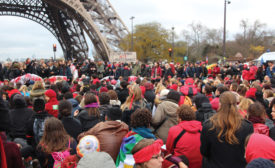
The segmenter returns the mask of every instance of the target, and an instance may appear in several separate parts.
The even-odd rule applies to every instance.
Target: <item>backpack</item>
[[[198,91],[197,90],[196,86],[194,85],[185,85],[180,88],[180,92],[184,94],[186,96],[192,96],[196,95]]]
[[[45,118],[35,118],[34,120],[33,127],[34,137],[36,144],[38,144],[43,135],[44,132]]]
[[[54,163],[53,168],[61,168],[62,166],[63,161],[68,157],[71,156],[70,151],[70,140],[69,138],[69,143],[68,147],[65,151],[59,152],[52,152],[51,154],[54,160]]]

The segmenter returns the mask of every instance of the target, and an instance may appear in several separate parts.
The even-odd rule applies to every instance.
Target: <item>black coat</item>
[[[35,118],[36,119],[41,119],[46,120],[47,117],[52,117],[52,115],[50,115],[45,111],[44,111],[40,113],[36,113],[28,120],[26,130],[26,135],[28,143],[28,144],[33,145],[31,146],[35,149],[38,144],[35,141],[33,127]]]
[[[0,131],[8,131],[10,127],[10,120],[9,111],[8,107],[5,102],[0,95]]]
[[[166,69],[163,76],[165,79],[168,79],[168,76],[172,76],[170,77],[172,78],[174,74],[172,72],[171,68],[167,69]]]
[[[77,140],[78,135],[82,132],[82,127],[81,123],[78,119],[71,117],[73,116],[69,116],[67,117],[62,117],[61,120],[67,133],[76,140]]]
[[[16,108],[11,110],[10,113],[11,126],[10,131],[10,136],[13,138],[26,138],[27,124],[28,122],[34,114],[34,112],[33,110],[26,107],[22,107],[20,108]]]
[[[100,117],[93,116],[89,116],[88,112],[86,110],[82,110],[79,114],[78,113],[77,120],[78,118],[82,126],[82,132],[87,131],[98,123],[100,122]]]
[[[239,130],[237,130],[235,134],[239,142],[239,144],[235,144],[233,145],[226,142],[225,142],[224,138],[221,138],[222,142],[219,141],[217,137],[217,133],[215,129],[213,130],[209,130],[212,126],[210,119],[203,124],[203,127],[201,135],[201,145],[200,149],[201,153],[203,156],[203,168],[244,168],[246,164],[245,157],[244,159],[245,150],[244,145],[246,137],[252,133],[254,132],[252,123],[246,120],[243,120],[241,126]]]
[[[110,108],[112,108],[112,106],[108,104],[104,104],[106,105],[100,105],[99,109],[100,115],[100,119],[101,121],[105,121],[105,117]]]

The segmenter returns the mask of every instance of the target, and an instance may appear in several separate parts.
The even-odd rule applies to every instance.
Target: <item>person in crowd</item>
[[[237,93],[238,85],[237,83],[231,83],[229,90],[230,91],[234,94],[235,94],[235,95],[237,99],[237,103],[240,103],[240,95]]]
[[[107,112],[112,106],[110,104],[110,97],[108,93],[107,92],[103,92],[99,94],[99,102],[100,104],[99,109],[101,121],[105,121],[105,117]]]
[[[200,121],[202,123],[209,119],[211,117],[216,113],[215,110],[213,110],[209,101],[209,97],[208,99],[205,95],[201,94],[199,94],[194,97],[193,101],[195,104],[195,106],[197,110],[195,114],[196,116],[196,120]]]
[[[45,99],[45,94],[44,96],[45,91],[46,91],[44,86],[42,82],[40,81],[36,81],[33,86],[31,91],[30,92],[30,97],[32,100],[33,103],[35,99],[38,98]]]
[[[166,148],[168,152],[174,154],[175,156],[179,156],[183,155],[187,157],[189,162],[189,167],[192,168],[200,168],[202,164],[202,156],[200,152],[200,144],[201,146],[200,137],[200,133],[202,129],[202,125],[200,121],[196,121],[196,116],[194,112],[190,107],[186,105],[182,105],[177,109],[178,121],[178,125],[173,126],[169,130],[166,144]]]
[[[16,139],[16,138],[20,141],[26,141],[26,137],[27,123],[34,113],[35,112],[31,109],[27,108],[27,106],[26,102],[24,98],[21,94],[15,94],[12,100],[14,105],[14,109],[11,110],[9,114],[10,116],[11,127],[10,128],[10,132],[9,134],[12,139]]]
[[[40,141],[42,137],[44,132],[44,128],[45,120],[50,117],[53,117],[46,112],[48,111],[45,111],[45,101],[42,99],[37,99],[34,101],[33,108],[33,109],[35,113],[28,121],[27,124],[26,135],[28,143],[29,144],[31,145],[33,149],[36,149],[36,147]]]
[[[134,111],[139,108],[148,108],[150,111],[150,105],[143,100],[142,95],[140,87],[136,84],[129,87],[129,95],[126,100],[124,104],[121,105],[121,108],[123,112],[122,121],[129,125],[130,125],[131,120],[131,116]]]
[[[23,96],[28,97],[30,96],[30,94],[26,85],[22,85],[19,90],[20,92]]]
[[[253,124],[254,129],[254,133],[264,134],[265,135],[269,136],[270,132],[269,126],[265,125],[266,121],[266,114],[265,109],[262,105],[262,104],[258,102],[254,102],[256,103],[250,105],[247,112],[248,120],[252,122]],[[271,134],[275,134],[273,131]]]
[[[132,153],[131,153],[134,146],[141,140],[145,138],[152,139],[156,139],[155,135],[153,134],[151,129],[149,128],[152,120],[152,116],[151,112],[147,109],[145,108],[141,108],[143,109],[137,109],[131,116],[131,122],[132,130],[127,133],[123,139],[121,144],[119,153],[116,160],[116,166],[118,167],[122,167],[126,166],[130,168],[134,168],[133,167],[135,163]]]
[[[106,111],[105,121],[99,123],[92,128],[85,132],[80,135],[79,135],[78,139],[80,139],[84,136],[89,135],[93,135],[97,137],[99,139],[101,151],[106,152],[111,156],[114,161],[116,161],[117,155],[118,155],[120,146],[122,142],[123,137],[127,134],[129,129],[128,128],[127,124],[126,124],[121,121],[122,115],[122,113],[119,107],[113,107],[109,108],[107,112]]]
[[[165,79],[172,78],[174,75],[171,69],[171,67],[167,62],[165,65],[165,69],[163,75],[163,76]]]
[[[72,104],[67,100],[63,100],[59,102],[58,107],[58,112],[60,115],[60,119],[67,133],[76,140],[77,140],[78,135],[82,132],[82,127],[80,121],[72,116],[71,117],[72,108]]]
[[[96,96],[91,93],[86,93],[88,94],[85,94],[83,99],[84,103],[84,107],[85,109],[79,112],[80,111],[75,112],[74,116],[76,116],[79,120],[81,123],[82,127],[82,131],[87,131],[98,123],[100,122],[100,113],[98,107],[99,109],[99,104],[98,104]]]
[[[268,62],[268,67],[266,69],[266,75],[270,78],[274,77],[275,75],[274,76],[275,72],[275,67],[273,62],[271,61]]]
[[[217,87],[215,94],[216,98],[213,99],[210,103],[212,107],[215,111],[217,111],[219,107],[219,97],[223,92],[228,91],[228,88],[225,86],[221,85]]]
[[[58,107],[59,101],[58,103],[56,92],[54,90],[50,89],[46,91],[45,94],[45,99],[47,103],[45,105],[45,110],[51,115],[57,118],[58,116]]]
[[[135,167],[138,168],[162,168],[162,163],[164,160],[162,157],[161,152],[161,148],[163,144],[162,140],[158,140],[154,141],[154,139],[144,139],[135,145],[135,146],[132,151],[133,156],[135,161]]]
[[[173,126],[177,124],[177,108],[180,106],[178,105],[180,98],[180,94],[177,92],[173,90],[170,90],[167,96],[167,99],[159,104],[156,110],[152,120],[152,125],[154,126],[155,130],[156,136],[161,139],[166,143],[167,138],[169,129]]]
[[[263,98],[269,102],[269,104],[270,104],[274,97],[274,94],[272,90],[271,89],[267,89],[263,91]]]
[[[65,64],[65,60],[63,59],[61,60],[59,60],[59,68],[58,66],[59,70],[58,68],[59,74],[59,75],[64,76],[66,76],[69,81],[73,80],[72,79],[72,74],[70,68],[70,67]]]
[[[19,148],[17,144],[13,142],[9,142],[7,139],[6,135],[4,132],[0,132],[0,144],[1,144],[0,148],[1,158],[0,167],[3,168],[25,168],[24,164],[23,166],[22,157]]]
[[[117,94],[114,90],[110,90],[107,92],[110,98],[110,105],[115,106],[120,106],[121,104],[120,99],[119,101],[118,96]]]
[[[251,99],[243,97],[238,105],[238,109],[243,118],[246,118],[247,116],[247,111],[250,105],[254,103]]]
[[[161,77],[162,75],[162,71],[159,63],[157,62],[155,62],[153,67],[152,68],[151,73],[151,77],[154,78]]]
[[[247,137],[245,144],[245,158],[247,163],[249,163],[255,159],[261,158],[271,160],[274,164],[275,162],[275,141],[273,140],[269,137],[265,135],[256,133],[253,133]],[[263,144],[264,141],[264,146]]]
[[[146,90],[144,94],[144,98],[145,98],[147,102],[151,104],[151,108],[150,106],[151,110],[154,104],[154,102],[156,95],[155,97],[154,86],[152,83],[147,83],[146,82],[145,87]]]
[[[223,93],[219,97],[220,106],[216,114],[203,124],[203,127],[201,135],[201,145],[200,150],[203,157],[203,167],[209,167],[213,168],[218,167],[230,168],[233,167],[238,168],[245,167],[246,163],[244,157],[244,143],[246,138],[249,134],[253,133],[253,125],[246,120],[244,120],[238,111],[237,107],[237,103],[236,96],[232,93],[227,91]]]
[[[118,88],[116,89],[118,97],[118,98],[120,101],[122,105],[126,100],[129,95],[129,92],[127,87],[128,85],[127,81],[121,81],[120,84],[120,88]]]
[[[204,86],[202,91],[203,95],[204,93],[205,95],[209,100],[211,102],[212,101],[214,97],[212,93],[213,91],[213,89],[211,85],[207,84],[205,85]]]
[[[128,63],[126,63],[125,62],[124,67],[121,72],[121,77],[122,75],[123,79],[127,81],[129,76],[131,76],[131,69],[129,67]]]
[[[71,116],[73,117],[74,116],[74,112],[77,110],[80,110],[79,103],[76,99],[73,98],[73,94],[70,92],[66,92],[64,95],[64,99],[70,102],[72,106]]]
[[[65,158],[71,155],[76,154],[76,147],[77,143],[76,142],[73,138],[69,136],[64,127],[61,121],[54,117],[51,117],[46,119],[44,129],[44,133],[38,145],[38,159],[40,162],[41,166],[45,168],[60,167],[62,163]]]

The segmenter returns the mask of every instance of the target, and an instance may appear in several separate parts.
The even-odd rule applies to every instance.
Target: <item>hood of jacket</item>
[[[248,163],[257,158],[262,158],[271,160],[275,160],[275,141],[274,141],[269,137],[265,135],[256,133],[253,133],[250,137],[247,145],[245,153],[245,157],[247,162]],[[264,142],[264,146],[263,144]]]
[[[45,91],[44,89],[38,89],[36,90],[32,90],[30,93],[30,95],[34,97],[38,97],[44,95]]]
[[[178,124],[180,127],[188,132],[193,133],[197,133],[197,132],[202,130],[202,125],[200,121],[193,120],[191,121],[182,121]]]
[[[171,100],[172,101],[168,100],[166,100],[161,103],[164,108],[166,113],[169,115],[173,116],[176,115],[177,108],[179,107],[178,104],[177,104]]]
[[[120,106],[121,104],[122,103],[118,100],[110,100],[110,105],[114,105],[112,106],[116,105]]]

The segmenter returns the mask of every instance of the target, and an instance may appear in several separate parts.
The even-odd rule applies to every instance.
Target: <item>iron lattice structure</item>
[[[84,34],[86,33],[91,40],[95,48],[98,55],[105,61],[109,61],[109,56],[111,51],[119,50],[118,46],[121,39],[130,32],[114,9],[109,0],[0,0],[0,16],[14,16],[26,18],[36,22],[48,29],[57,39],[60,44],[66,59],[70,59],[74,58],[79,59],[87,58],[88,54],[88,45]]]

